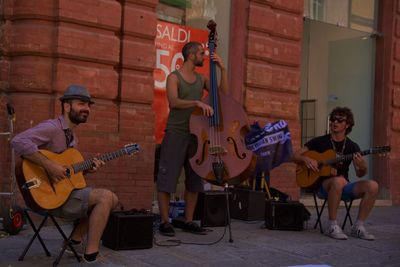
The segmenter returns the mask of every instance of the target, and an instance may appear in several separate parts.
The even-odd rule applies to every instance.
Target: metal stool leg
[[[63,243],[61,250],[56,259],[53,263],[53,266],[57,266],[59,263],[67,247],[69,247],[73,253],[78,262],[82,261],[81,260],[80,256],[78,255],[71,242],[70,239],[75,230],[78,225],[78,223],[74,223],[74,225],[73,229],[70,234],[69,237],[67,237],[57,222],[54,217],[50,214],[49,216],[58,230],[59,232],[62,236],[64,240]]]
[[[351,199],[348,204],[346,203],[348,202],[344,201],[346,212],[345,218],[342,224],[342,229],[344,230],[347,220],[348,218],[351,226],[353,225],[353,224],[350,213],[351,207],[352,207],[353,199]]]
[[[321,220],[321,216],[326,204],[327,200],[326,198],[323,203],[323,204],[319,210],[318,205],[316,194],[315,193],[313,194],[314,202],[317,214],[317,220],[314,226],[314,228],[315,230],[318,224],[319,226],[321,234],[322,232],[323,234],[323,230]]]
[[[28,221],[32,228],[34,232],[34,234],[30,241],[19,258],[18,257],[18,261],[23,261],[24,258],[27,252],[31,246],[33,242],[36,238],[37,237],[43,248],[45,250],[46,256],[51,256],[51,255],[44,243],[39,233],[42,228],[47,220],[48,216],[48,214],[44,215],[44,217],[38,228],[35,227],[35,225],[30,217],[27,209],[24,209],[24,212]]]

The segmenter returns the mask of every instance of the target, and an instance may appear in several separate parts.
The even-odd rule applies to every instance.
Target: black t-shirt
[[[322,153],[328,150],[335,150],[337,154],[342,155],[352,154],[361,151],[357,143],[353,142],[350,138],[346,137],[345,141],[337,142],[331,140],[331,136],[332,135],[328,134],[323,136],[317,137],[307,142],[305,145],[309,150],[315,151],[319,153]],[[342,175],[348,180],[349,167],[352,161],[352,160],[348,161],[345,161],[334,166],[337,170],[337,176]],[[344,151],[343,146],[345,142]]]

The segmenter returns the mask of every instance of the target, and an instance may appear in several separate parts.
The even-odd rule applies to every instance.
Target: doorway
[[[358,144],[362,150],[371,148],[373,137],[373,105],[375,58],[375,40],[369,33],[312,20],[305,18],[303,40],[301,100],[304,102],[314,100],[314,116],[313,135],[317,136],[325,134],[328,129],[328,115],[335,106],[347,106],[353,111],[355,122],[353,130],[348,136]],[[350,167],[349,180],[355,179],[354,169]],[[313,137],[309,131],[301,135],[307,134],[307,138],[301,138],[305,142]],[[372,173],[372,166],[370,158],[366,157],[369,167],[369,173]],[[301,114],[308,114],[306,111]]]

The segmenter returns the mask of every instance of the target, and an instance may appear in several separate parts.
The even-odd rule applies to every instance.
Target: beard
[[[68,115],[71,122],[77,125],[81,123],[85,123],[86,122],[89,115],[89,112],[87,111],[77,111],[71,108],[71,109]]]
[[[203,65],[203,60],[196,60],[195,62],[194,60],[194,65],[197,67],[202,67]]]

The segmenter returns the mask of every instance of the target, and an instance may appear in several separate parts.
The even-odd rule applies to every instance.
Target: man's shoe
[[[182,230],[188,232],[195,234],[201,235],[205,235],[207,234],[205,229],[201,228],[200,226],[193,222],[187,222],[182,225]]]
[[[162,235],[171,237],[175,236],[175,232],[173,226],[169,223],[165,222],[167,223],[161,223],[159,226],[159,233]]]
[[[342,229],[336,224],[337,225],[330,225],[327,232],[326,231],[326,235],[332,238],[340,240],[347,240],[347,235],[343,233]]]
[[[357,225],[359,226],[353,225],[351,229],[351,231],[350,235],[354,237],[362,239],[371,241],[375,240],[375,237],[371,234],[368,233],[363,225]]]
[[[77,253],[77,254],[79,254],[77,255],[82,257],[85,251],[85,246],[84,248],[83,242],[82,242],[78,244],[73,244],[71,241],[71,245]],[[73,255],[73,251],[71,250],[69,246],[67,246],[65,252],[68,254]]]

